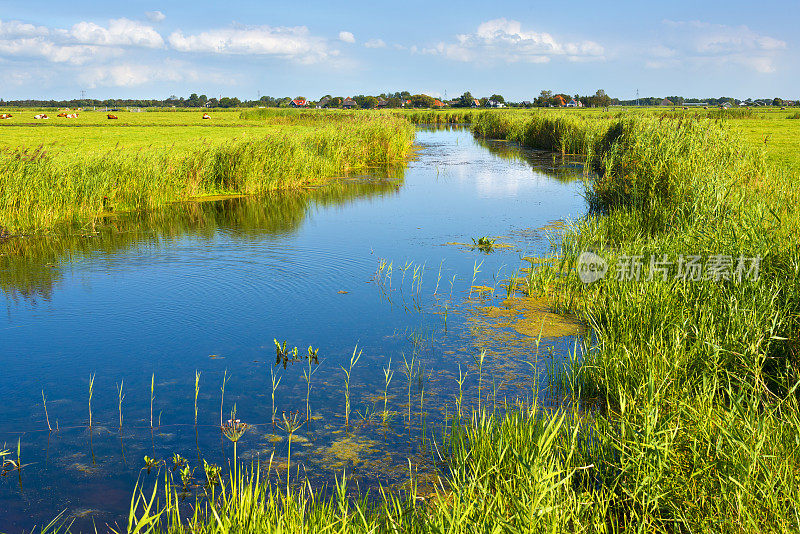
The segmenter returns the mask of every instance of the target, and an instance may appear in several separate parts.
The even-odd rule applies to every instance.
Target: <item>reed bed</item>
[[[0,225],[14,233],[46,229],[64,221],[89,219],[110,211],[147,210],[175,201],[210,195],[227,194],[255,194],[279,189],[298,188],[339,176],[402,162],[409,152],[413,139],[413,127],[406,121],[388,116],[342,116],[335,120],[329,119],[313,128],[293,130],[287,127],[276,133],[244,139],[233,139],[219,144],[178,151],[168,148],[145,150],[109,150],[104,153],[81,153],[59,147],[9,148],[0,152]]]

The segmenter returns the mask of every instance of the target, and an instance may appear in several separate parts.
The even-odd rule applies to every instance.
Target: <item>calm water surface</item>
[[[274,338],[305,353],[309,345],[319,349],[319,365],[312,365],[310,420],[300,431],[291,456],[314,484],[325,484],[344,469],[362,486],[402,483],[408,476],[408,457],[416,470],[430,467],[430,437],[454,409],[460,365],[464,374],[464,405],[475,404],[479,381],[473,358],[485,349],[483,402],[535,395],[534,382],[546,366],[533,341],[504,322],[498,329],[483,311],[505,298],[504,280],[526,264],[522,256],[549,254],[548,228],[585,212],[579,168],[546,154],[527,152],[502,143],[483,143],[461,128],[418,131],[419,156],[405,168],[380,176],[353,179],[306,193],[180,205],[140,216],[120,216],[99,227],[58,238],[17,240],[0,248],[0,292],[4,293],[5,312],[0,319],[0,442],[15,456],[19,440],[23,469],[0,478],[0,532],[18,532],[47,522],[62,511],[84,529],[122,522],[137,477],[152,485],[157,474],[143,472],[145,454],[166,461],[174,452],[183,455],[202,482],[202,458],[227,467],[233,449],[219,431],[221,388],[225,375],[224,420],[235,404],[239,418],[255,425],[238,444],[240,459],[275,458],[277,476],[285,477],[286,433],[271,424],[271,370],[281,381],[276,391],[276,413],[306,412],[306,360],[275,366]],[[351,428],[344,426],[344,372],[356,345],[363,354],[351,374]],[[487,235],[514,246],[486,254],[458,244]],[[574,337],[544,339],[550,353],[562,355],[573,348]],[[388,389],[389,422],[383,425],[384,368],[395,371]],[[496,297],[469,295],[474,275],[476,284],[497,288]],[[411,422],[404,359],[417,365],[411,377]],[[200,371],[197,428],[194,424],[195,372]],[[92,400],[93,430],[88,430],[90,375],[95,375]],[[123,382],[123,428],[120,433],[117,385]],[[45,393],[52,432],[48,432],[41,392]],[[151,379],[154,383],[153,425],[150,429]]]

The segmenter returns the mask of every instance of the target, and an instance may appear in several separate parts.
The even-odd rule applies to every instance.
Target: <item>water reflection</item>
[[[335,182],[323,188],[296,193],[179,204],[145,214],[120,214],[94,225],[47,237],[16,239],[2,244],[0,288],[8,298],[0,326],[3,341],[0,426],[0,443],[16,444],[19,438],[26,467],[18,479],[0,478],[0,511],[4,531],[15,532],[45,523],[63,509],[88,531],[93,523],[116,522],[125,512],[137,477],[151,485],[158,475],[145,473],[144,455],[160,462],[180,453],[200,477],[204,460],[227,469],[233,450],[219,429],[235,403],[238,417],[254,426],[238,443],[239,459],[267,461],[274,453],[272,477],[285,475],[289,436],[271,423],[274,415],[310,412],[310,420],[293,436],[292,461],[317,486],[330,482],[344,468],[364,486],[402,484],[408,477],[409,457],[414,470],[425,471],[434,453],[431,439],[456,408],[456,393],[465,411],[477,404],[479,382],[483,404],[540,394],[535,385],[549,367],[575,346],[576,336],[544,337],[538,345],[529,334],[547,313],[531,308],[505,317],[503,281],[523,267],[522,255],[548,253],[547,226],[584,213],[579,170],[547,155],[475,139],[463,129],[420,130],[418,157],[393,175]],[[275,366],[275,339],[302,354],[311,346],[320,350],[309,388],[303,359]],[[444,244],[480,236],[489,236],[514,245],[488,253]],[[356,344],[363,355],[351,373],[349,425],[345,424],[344,374]],[[88,430],[89,377],[93,375],[93,428]],[[51,425],[60,430],[49,433],[41,393],[45,392]],[[119,429],[119,387],[123,388],[123,429]],[[495,288],[495,295],[473,292],[472,285]],[[480,372],[474,360],[485,349],[487,356]],[[387,387],[384,370],[395,373]]]
[[[0,289],[7,297],[32,301],[50,300],[55,287],[62,278],[61,268],[73,261],[116,254],[139,247],[159,245],[168,246],[171,241],[186,234],[209,239],[221,232],[245,240],[264,235],[291,234],[301,226],[312,206],[344,205],[360,198],[396,194],[402,185],[403,168],[393,168],[382,175],[333,181],[321,187],[299,191],[278,192],[257,196],[200,201],[179,202],[160,210],[107,216],[91,224],[59,228],[48,234],[12,238],[0,243]]]

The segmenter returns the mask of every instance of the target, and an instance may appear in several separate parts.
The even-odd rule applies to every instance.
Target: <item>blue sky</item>
[[[0,98],[76,98],[84,89],[88,98],[188,96],[191,92],[247,98],[263,95],[317,98],[327,93],[342,96],[404,90],[454,98],[467,90],[480,97],[497,92],[512,100],[531,100],[543,89],[592,95],[599,88],[619,98],[666,95],[800,98],[800,33],[796,30],[800,15],[799,1],[615,2],[566,2],[516,1],[436,3],[432,2],[297,2],[132,0],[126,3],[87,1],[0,0]]]

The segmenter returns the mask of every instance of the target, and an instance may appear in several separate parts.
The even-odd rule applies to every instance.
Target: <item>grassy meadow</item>
[[[10,234],[43,231],[62,223],[82,224],[108,212],[151,209],[171,202],[212,195],[255,194],[278,189],[300,188],[337,177],[404,162],[413,141],[413,128],[407,121],[392,116],[326,112],[313,115],[266,112],[262,113],[244,112],[211,113],[212,119],[202,120],[202,112],[115,112],[119,120],[107,120],[105,112],[82,112],[77,119],[56,118],[53,112],[47,120],[33,120],[34,111],[14,111],[12,119],[4,120],[0,126],[0,225]]]

